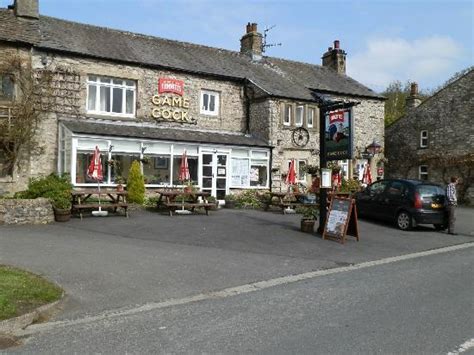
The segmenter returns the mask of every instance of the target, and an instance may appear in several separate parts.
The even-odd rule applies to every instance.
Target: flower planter
[[[233,209],[235,208],[235,201],[233,200],[226,200],[225,203],[224,207],[226,208]]]
[[[314,231],[315,220],[313,219],[302,219],[301,222],[301,231],[305,233],[313,233]]]
[[[71,216],[71,210],[69,209],[56,209],[55,207],[54,212],[55,222],[66,222],[70,220]]]

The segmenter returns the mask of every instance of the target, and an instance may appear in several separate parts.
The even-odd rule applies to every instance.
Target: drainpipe
[[[246,101],[246,119],[245,130],[245,134],[250,134],[250,103],[251,97],[250,99],[249,93],[248,82],[249,82],[247,78],[245,78],[244,81],[244,94]]]

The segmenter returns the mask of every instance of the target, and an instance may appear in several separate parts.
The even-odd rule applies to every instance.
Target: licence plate
[[[442,204],[439,204],[433,203],[432,202],[431,207],[435,209],[438,208],[442,208]]]

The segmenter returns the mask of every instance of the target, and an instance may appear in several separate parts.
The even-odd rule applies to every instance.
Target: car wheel
[[[399,229],[404,231],[409,230],[412,228],[412,220],[411,216],[408,212],[404,211],[402,211],[398,213],[396,222]]]
[[[435,230],[440,231],[447,229],[447,226],[444,224],[434,224],[434,226]]]

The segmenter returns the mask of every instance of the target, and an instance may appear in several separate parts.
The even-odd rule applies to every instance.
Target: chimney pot
[[[252,30],[253,32],[257,32],[257,23],[252,23]]]
[[[410,94],[412,96],[417,96],[418,94],[418,84],[416,82],[412,82],[414,83],[411,83]]]
[[[335,49],[339,49],[340,45],[340,41],[339,40],[335,40],[334,43],[334,47]]]
[[[328,52],[332,51],[332,47],[328,47]]]
[[[259,60],[262,56],[262,52],[263,38],[261,34],[257,32],[257,23],[252,23],[248,22],[246,26],[246,34],[240,39],[241,45],[240,52],[249,56],[255,60]]]
[[[250,23],[249,21],[246,27],[246,33],[250,33],[252,30],[252,25]]]

